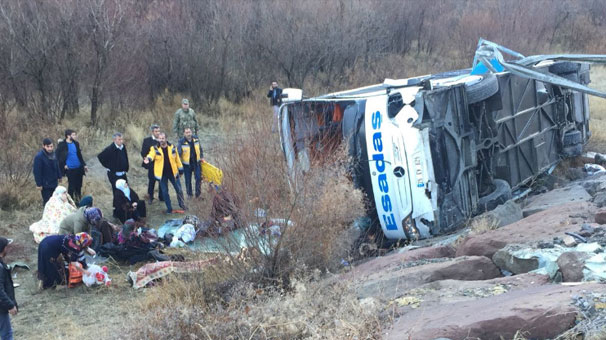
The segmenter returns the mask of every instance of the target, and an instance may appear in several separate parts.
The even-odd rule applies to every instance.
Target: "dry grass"
[[[592,134],[588,147],[590,150],[605,153],[606,151],[606,100],[595,96],[590,96],[589,99],[590,113],[591,111],[590,120],[590,130]],[[593,65],[591,72],[591,82],[590,86],[602,91],[606,91],[606,66],[597,66]]]
[[[498,229],[500,221],[493,216],[489,215],[485,215],[487,216],[482,216],[475,218],[471,221],[470,228],[470,234],[481,234],[493,230]]]
[[[287,293],[280,290],[256,288],[247,284],[240,284],[230,289],[229,294],[231,298],[209,304],[204,295],[209,291],[201,278],[185,277],[168,279],[162,284],[147,291],[141,307],[144,312],[138,313],[128,324],[139,324],[140,327],[125,326],[125,331],[115,336],[133,339],[275,339],[371,339],[380,337],[381,322],[377,317],[377,306],[361,303],[347,285],[334,280],[328,283],[310,279],[293,282],[293,290]],[[170,308],[163,308],[169,300]]]

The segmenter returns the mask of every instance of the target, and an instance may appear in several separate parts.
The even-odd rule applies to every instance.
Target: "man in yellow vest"
[[[162,132],[158,136],[158,146],[153,146],[146,157],[143,162],[147,164],[153,161],[153,166],[154,176],[160,183],[161,190],[166,204],[168,214],[175,213],[182,213],[187,209],[185,205],[183,194],[180,183],[179,174],[183,174],[183,166],[175,146],[167,143],[166,134]],[[173,210],[172,207],[168,190],[168,182],[171,182],[176,192],[179,205],[183,210]]]
[[[187,194],[191,199],[192,195],[192,186],[191,181],[193,172],[195,181],[195,196],[198,197],[201,195],[201,165],[204,161],[203,156],[203,150],[197,136],[194,136],[191,128],[187,127],[184,130],[184,137],[180,139],[177,147],[180,158],[183,164],[186,190]]]

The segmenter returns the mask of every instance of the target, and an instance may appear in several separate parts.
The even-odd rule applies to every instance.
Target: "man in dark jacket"
[[[127,173],[129,169],[129,164],[126,146],[123,143],[123,137],[121,133],[115,133],[113,136],[113,143],[104,149],[98,156],[101,165],[107,169],[107,174],[112,188],[112,192],[116,189],[115,186],[116,180],[123,179],[128,182],[127,177]]]
[[[152,124],[150,128],[151,132],[151,135],[143,140],[141,151],[141,157],[144,159],[150,151],[151,148],[159,145],[158,138],[160,131],[160,127],[156,124]],[[148,189],[147,193],[148,197],[148,204],[152,204],[153,200],[156,179],[154,175],[154,171],[153,162],[146,164],[142,161],[142,166],[148,170]],[[160,184],[158,196],[160,201],[163,201],[163,197]]]
[[[10,321],[10,315],[16,315],[18,312],[18,306],[15,298],[14,287],[12,279],[10,267],[3,261],[8,251],[9,240],[3,237],[0,237],[0,316],[0,338],[3,340],[13,339],[13,333]]]
[[[268,98],[270,98],[270,103],[273,109],[273,113],[272,132],[276,132],[279,122],[278,123],[279,113],[279,108],[282,103],[282,89],[278,87],[277,81],[273,81],[271,85],[270,89],[267,95]]]
[[[77,140],[77,133],[71,129],[67,129],[65,132],[65,139],[58,144],[56,152],[60,168],[68,180],[68,193],[74,200],[77,205],[81,197],[82,180],[85,173],[88,169],[82,157],[80,146]]]
[[[62,173],[59,167],[54,150],[54,146],[52,140],[46,137],[43,141],[42,149],[37,154],[34,159],[33,166],[33,172],[37,188],[41,191],[44,206],[48,200],[49,200],[58,184],[58,183],[62,176]]]

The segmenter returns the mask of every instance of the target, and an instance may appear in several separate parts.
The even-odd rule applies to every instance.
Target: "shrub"
[[[248,121],[247,129],[232,129],[223,146],[223,151],[218,161],[225,173],[224,186],[240,198],[243,217],[246,222],[258,226],[280,225],[279,233],[268,231],[269,236],[259,236],[258,228],[244,229],[245,237],[250,249],[247,259],[252,267],[257,268],[265,279],[276,280],[284,279],[297,268],[304,266],[308,269],[333,270],[350,248],[353,241],[345,236],[347,230],[356,218],[364,215],[363,194],[354,188],[346,173],[345,161],[345,151],[340,149],[320,162],[313,162],[309,170],[300,179],[296,185],[288,182],[289,176],[277,134],[270,133],[270,123]],[[259,208],[263,210],[266,216],[258,218],[255,213]],[[249,266],[244,266],[244,272],[249,273]],[[234,259],[236,266],[241,265]]]
[[[377,317],[378,305],[364,300],[359,301],[349,286],[335,279],[322,282],[310,279],[293,282],[293,293],[285,294],[281,290],[256,288],[248,284],[241,284],[230,291],[231,299],[208,304],[203,296],[206,286],[201,277],[171,278],[162,284],[147,291],[146,297],[141,306],[142,312],[135,314],[115,338],[144,339],[302,339],[310,338],[341,339],[371,339],[381,337],[381,320]]]

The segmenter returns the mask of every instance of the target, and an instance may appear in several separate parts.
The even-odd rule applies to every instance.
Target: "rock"
[[[358,292],[359,297],[364,298],[369,296],[392,299],[404,294],[408,290],[418,287],[423,284],[436,281],[449,279],[460,280],[483,280],[495,278],[500,276],[500,272],[491,260],[485,257],[477,256],[472,256],[468,257],[460,257],[443,262],[437,263],[433,263],[412,267],[404,267],[392,266],[392,268],[360,273],[354,268],[346,275],[353,278]]]
[[[555,247],[554,243],[548,242],[539,242],[537,246],[540,249],[550,249]]]
[[[600,208],[605,206],[606,204],[606,192],[600,192],[596,194],[593,200],[594,204]]]
[[[400,253],[392,253],[385,256],[374,258],[355,267],[355,272],[359,275],[363,275],[390,267],[397,266],[405,262],[423,260],[423,259],[446,258],[453,258],[455,253],[455,248],[449,245],[443,245],[441,246],[437,246],[418,248]]]
[[[522,219],[523,217],[522,210],[519,204],[512,200],[510,200],[505,203],[496,207],[494,210],[485,213],[479,216],[480,217],[486,216],[495,220],[499,222],[498,225],[500,227],[514,223]]]
[[[589,216],[594,214],[595,206],[590,202],[573,202],[554,207],[527,217],[513,224],[506,226],[480,234],[473,234],[466,236],[457,248],[456,256],[471,255],[487,256],[491,259],[495,252],[510,243],[525,244],[536,243],[540,241],[551,240],[555,237],[562,237],[566,231],[574,231],[578,230],[578,226],[572,225],[569,222],[571,214],[584,214]],[[552,243],[556,243],[555,239]]]
[[[566,174],[566,176],[569,180],[574,181],[576,181],[584,178],[588,176],[587,175],[583,170],[584,169],[576,168],[569,168]]]
[[[390,339],[432,339],[438,337],[457,339],[479,338],[484,339],[511,339],[521,329],[528,332],[527,338],[554,338],[574,325],[578,308],[570,304],[572,295],[579,294],[583,290],[592,290],[599,291],[603,289],[600,284],[587,284],[578,286],[549,285],[533,286],[526,289],[517,290],[472,301],[464,301],[440,304],[425,308],[421,307],[407,312],[397,319],[385,338]]]
[[[581,228],[579,235],[586,237],[588,237],[592,235],[595,231],[595,229],[590,225],[586,223],[584,223]]]
[[[606,224],[606,208],[600,208],[596,213],[594,219],[595,217],[595,222],[599,224]]]
[[[562,274],[562,280],[565,282],[578,282],[583,280],[583,273],[584,261],[589,257],[586,253],[574,251],[569,251],[571,252],[566,252],[561,255],[560,256],[557,261],[558,266]]]
[[[569,235],[564,235],[562,238],[563,244],[567,247],[572,247],[576,245],[577,244],[577,240],[573,237]]]
[[[525,248],[529,248],[523,245],[511,244],[499,250],[493,255],[492,260],[501,270],[505,270],[515,274],[526,273],[539,268],[539,262],[537,257],[523,258],[515,255],[515,252]]]
[[[523,208],[523,216],[526,217],[541,211],[543,211],[552,207],[556,207],[562,204],[572,202],[581,202],[590,201],[592,198],[585,188],[581,185],[578,184],[554,190],[533,197],[532,202]]]
[[[588,178],[584,180],[580,183],[586,189],[590,195],[595,197],[601,192],[606,190],[606,174],[602,173],[601,174],[597,174]]]

